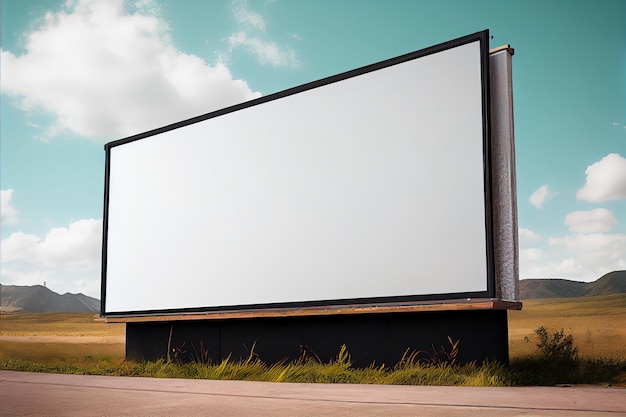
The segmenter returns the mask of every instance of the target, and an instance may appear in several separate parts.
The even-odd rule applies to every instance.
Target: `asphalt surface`
[[[479,416],[483,417],[534,416],[598,416],[609,417],[626,416],[626,389],[594,387],[541,387],[495,388],[419,386],[405,386],[277,383],[92,376],[45,374],[9,371],[0,371],[0,416],[44,416],[48,417],[95,416],[220,416],[288,417],[307,416],[398,416]]]

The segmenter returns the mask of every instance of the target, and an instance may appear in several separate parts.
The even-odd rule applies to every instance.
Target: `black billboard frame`
[[[161,316],[166,315],[218,312],[282,310],[295,308],[302,309],[312,309],[330,307],[360,307],[405,304],[409,305],[446,300],[491,299],[496,298],[496,284],[495,279],[492,195],[490,105],[489,31],[485,30],[416,51],[318,80],[182,121],[115,141],[107,143],[104,147],[106,154],[105,169],[103,232],[101,283],[101,317]],[[486,280],[486,291],[380,297],[338,299],[295,302],[217,306],[153,310],[121,311],[109,312],[105,310],[107,294],[107,241],[109,218],[109,188],[111,148],[144,139],[172,130],[279,99],[330,84],[457,47],[477,41],[480,46],[480,65],[482,105],[484,199],[485,209],[485,254],[487,275]]]

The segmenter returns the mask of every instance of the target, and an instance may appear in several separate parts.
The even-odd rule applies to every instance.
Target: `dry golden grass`
[[[125,324],[106,324],[97,314],[89,313],[44,313],[32,314],[9,313],[7,314],[0,314],[0,336],[97,336],[106,337],[125,336]]]
[[[552,333],[561,329],[567,334],[571,334],[574,339],[574,345],[578,347],[580,356],[588,358],[594,358],[601,357],[605,358],[626,359],[626,293],[606,296],[573,298],[569,299],[540,299],[524,301],[522,311],[509,311],[509,341],[511,357],[518,357],[532,354],[536,352],[534,330],[542,325]],[[524,337],[528,337],[531,341],[526,341]]]
[[[564,329],[565,333],[572,335],[582,357],[591,358],[599,357],[626,360],[626,294],[568,299],[546,299],[525,301],[522,311],[509,311],[509,339],[511,358],[521,357],[535,353],[534,330],[543,325],[551,332]],[[125,338],[125,324],[107,324],[92,313],[24,314],[10,314],[0,314],[0,358],[25,359],[60,361],[102,356],[120,359],[124,357],[124,343],[117,342]],[[14,340],[11,336],[34,336],[27,342]],[[97,338],[102,338],[101,344]],[[86,343],[82,342],[91,339]]]
[[[0,358],[32,360],[46,362],[74,362],[89,359],[105,358],[117,361],[123,360],[125,353],[125,324],[107,324],[96,315],[92,313],[65,313],[31,314],[8,313],[0,315]]]
[[[0,341],[0,359],[17,359],[56,363],[59,362],[80,362],[86,359],[105,359],[120,362],[125,358],[125,343],[109,343],[105,344],[93,343],[84,343],[86,344],[72,343],[22,342],[4,341]]]

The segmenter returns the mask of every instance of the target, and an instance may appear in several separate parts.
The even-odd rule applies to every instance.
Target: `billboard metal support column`
[[[512,58],[514,51],[508,44],[491,52],[490,57],[490,80],[492,176],[494,252],[496,292],[496,298],[504,300],[519,300],[518,280],[519,274],[519,264],[516,177],[514,127],[513,91],[512,80]]]

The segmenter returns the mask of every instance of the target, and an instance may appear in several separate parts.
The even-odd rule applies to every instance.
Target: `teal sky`
[[[626,2],[620,0],[506,1],[316,1],[146,0],[138,2],[104,1],[1,0],[2,26],[0,161],[0,186],[2,190],[2,284],[33,285],[45,282],[55,292],[80,292],[99,297],[99,263],[104,173],[104,143],[261,95],[265,95],[489,28],[492,48],[508,43],[516,50],[513,58],[521,278],[556,277],[589,281],[615,269],[626,269]]]

